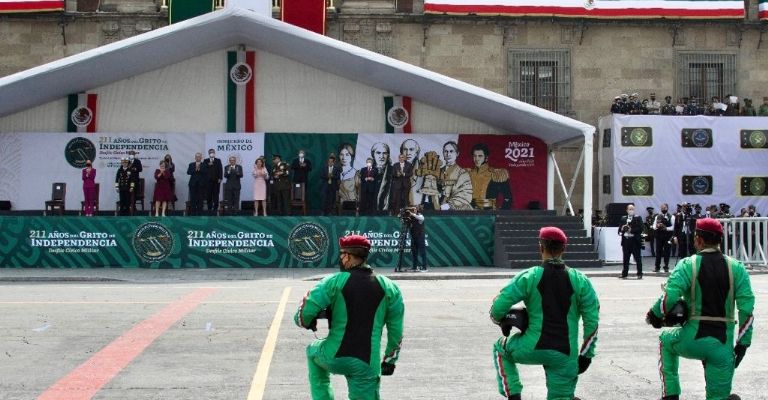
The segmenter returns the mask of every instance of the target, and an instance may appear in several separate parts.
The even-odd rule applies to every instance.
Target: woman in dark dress
[[[156,182],[153,199],[155,206],[155,216],[165,216],[168,202],[173,201],[173,190],[172,186],[173,174],[166,166],[166,162],[164,160],[160,162],[159,169],[156,169],[154,175]]]

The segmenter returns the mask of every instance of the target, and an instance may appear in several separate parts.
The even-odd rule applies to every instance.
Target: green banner
[[[369,263],[380,268],[394,267],[397,263],[400,221],[393,217],[223,217],[170,217],[161,219],[148,217],[104,217],[86,218],[64,217],[0,217],[0,267],[50,267],[73,268],[104,267],[181,268],[244,268],[277,267],[319,268],[336,266],[338,261],[338,238],[350,233],[364,234],[372,241]],[[426,223],[428,263],[430,267],[455,266],[488,266],[492,263],[494,218],[490,216],[427,216]],[[403,266],[410,266],[411,256],[406,252]]]
[[[213,0],[169,0],[169,10],[168,15],[170,24],[176,23],[181,21],[199,16],[214,11],[214,4]]]

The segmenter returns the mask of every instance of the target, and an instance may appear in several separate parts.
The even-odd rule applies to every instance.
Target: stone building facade
[[[757,0],[746,0],[746,19],[733,21],[643,20],[588,20],[564,18],[522,18],[475,16],[424,15],[422,1],[374,0],[362,1],[336,0],[329,3],[327,35],[334,38],[503,94],[545,107],[595,126],[599,117],[608,113],[612,98],[621,93],[639,92],[642,99],[653,91],[661,101],[667,95],[677,98],[692,95],[706,96],[731,94],[754,99],[757,106],[768,93],[768,69],[763,67],[768,61],[768,34],[757,19]],[[0,15],[0,77],[167,25],[167,12],[162,6],[162,0],[101,0],[97,12],[79,12],[90,0],[68,0],[66,13],[23,15]],[[580,155],[578,148],[561,148],[555,154],[565,177],[570,176]],[[581,208],[581,187],[577,184],[573,197],[575,208]],[[563,196],[558,191],[555,205],[562,208]],[[279,11],[279,0],[274,0],[275,11]]]

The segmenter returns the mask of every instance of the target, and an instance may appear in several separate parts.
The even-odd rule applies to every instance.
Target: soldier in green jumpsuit
[[[662,295],[646,315],[646,321],[656,328],[661,328],[669,311],[681,298],[686,301],[690,316],[683,326],[662,331],[660,338],[660,370],[663,400],[678,400],[681,392],[678,375],[679,357],[701,360],[705,368],[706,400],[739,399],[737,395],[730,394],[734,369],[738,366],[751,342],[753,317],[754,299],[749,276],[742,263],[722,254],[719,247],[723,232],[721,224],[713,218],[697,219],[694,241],[698,254],[683,259],[678,263],[669,278]],[[738,307],[738,332],[734,332],[735,320],[735,307]]]
[[[588,278],[580,272],[565,265],[562,257],[568,237],[557,227],[544,227],[539,232],[539,251],[543,260],[542,265],[527,269],[516,275],[494,300],[490,311],[491,321],[500,325],[511,307],[521,301],[526,305],[529,323],[524,332],[501,337],[494,345],[493,351],[499,392],[509,400],[520,400],[522,389],[516,364],[528,364],[543,365],[546,377],[547,399],[573,400],[578,375],[586,370],[595,354],[597,335],[599,307],[597,296]],[[578,320],[583,318],[583,345],[578,348]]]
[[[334,399],[334,394],[330,382],[330,373],[344,375],[348,383],[349,400],[379,400],[379,384],[381,375],[392,375],[399,355],[403,331],[404,306],[400,290],[395,283],[383,276],[377,275],[366,262],[371,245],[367,238],[359,235],[350,235],[340,238],[340,262],[341,271],[321,280],[302,300],[294,317],[295,323],[300,327],[315,330],[318,316],[325,309],[329,319],[329,332],[326,338],[315,341],[307,347],[309,378],[312,400]],[[387,326],[387,343],[383,358],[380,352],[382,329]]]

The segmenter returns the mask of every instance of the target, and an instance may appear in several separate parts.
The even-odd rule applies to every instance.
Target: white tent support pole
[[[579,175],[581,170],[582,164],[584,160],[585,156],[584,151],[584,146],[582,146],[579,160],[571,180],[570,186],[567,193],[566,197],[567,201],[567,205],[571,207],[570,208],[571,215],[576,215],[572,207],[571,201],[574,188]],[[565,205],[563,208],[563,214],[565,211]]]
[[[570,204],[570,200],[567,196],[567,190],[560,170],[554,155],[554,152],[550,152],[550,157],[552,160],[555,171],[560,184],[561,189],[564,195],[566,196],[565,201],[566,205],[572,210],[572,206]]]
[[[593,189],[593,170],[594,158],[593,156],[595,127],[591,127],[584,131],[584,146],[582,155],[584,156],[584,172],[583,203],[583,213],[582,215],[584,227],[587,237],[592,237],[592,232],[591,226],[592,224],[592,219],[593,199],[592,195]]]
[[[554,159],[552,155],[553,150],[551,146],[548,149],[549,156],[547,158],[547,210],[554,210],[554,162],[553,164]]]

